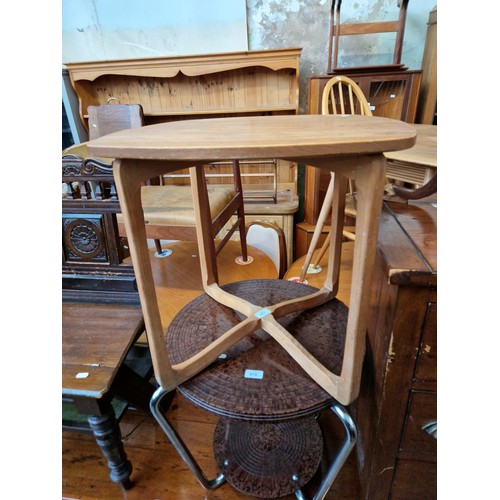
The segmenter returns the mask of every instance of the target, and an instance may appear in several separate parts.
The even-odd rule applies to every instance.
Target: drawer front
[[[437,447],[437,426],[435,436],[431,435],[433,430],[432,424],[436,422],[437,418],[437,395],[435,392],[411,391],[410,395],[409,408],[406,416],[402,439],[400,447],[400,452],[405,452],[405,456],[408,454],[418,454],[425,457],[426,459],[435,460]]]
[[[391,500],[432,500],[437,498],[437,463],[413,460],[398,460],[396,467],[390,495]]]
[[[425,182],[428,169],[424,166],[413,165],[395,160],[388,160],[387,165],[386,174],[387,178],[410,183],[415,185],[422,186]]]
[[[437,304],[433,302],[428,304],[418,355],[415,375],[418,380],[423,380],[431,382],[437,382]]]

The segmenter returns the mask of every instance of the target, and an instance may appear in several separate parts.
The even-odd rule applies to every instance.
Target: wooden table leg
[[[428,182],[419,188],[413,189],[403,187],[394,185],[393,188],[394,192],[401,198],[405,200],[417,200],[431,195],[437,192],[437,172]]]
[[[130,477],[132,470],[132,464],[127,458],[121,438],[121,433],[118,422],[115,417],[115,414],[110,402],[106,402],[101,415],[92,415],[87,418],[97,443],[101,450],[107,461],[110,472],[110,477],[112,481],[121,485],[123,489],[127,490],[131,488],[132,484]]]

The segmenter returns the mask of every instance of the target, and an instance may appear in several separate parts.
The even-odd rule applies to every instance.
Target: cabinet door
[[[369,103],[373,114],[376,116],[398,119],[409,123],[413,123],[415,118],[421,74],[418,72],[411,72],[413,73],[376,76],[375,75],[369,76],[367,75],[358,77],[352,76],[353,80],[356,81],[361,88]]]
[[[388,117],[399,117],[403,118],[407,96],[406,88],[409,82],[405,79],[399,79],[397,80],[388,80],[382,81],[374,80],[370,82],[367,98],[373,113],[377,116]]]

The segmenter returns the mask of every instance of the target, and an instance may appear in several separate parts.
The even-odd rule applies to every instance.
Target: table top
[[[89,154],[100,156],[116,158],[204,162],[228,159],[261,159],[268,158],[295,159],[366,153],[372,154],[409,148],[415,144],[416,131],[412,126],[401,121],[385,118],[354,115],[288,115],[276,116],[216,118],[163,123],[116,132],[88,142]]]
[[[408,204],[385,202],[381,217],[378,240],[389,280],[391,284],[410,286],[437,286],[437,204],[434,196],[426,199],[408,201]]]
[[[144,323],[140,306],[78,303],[65,302],[62,306],[62,386],[64,395],[79,396],[98,398],[103,397],[109,389],[121,364],[134,341],[144,329]]]
[[[388,151],[385,155],[388,160],[414,164],[437,168],[437,126],[424,124],[413,124],[413,126],[417,132],[416,144],[412,147],[408,149],[399,151]]]

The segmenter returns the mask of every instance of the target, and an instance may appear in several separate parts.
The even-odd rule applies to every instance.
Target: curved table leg
[[[401,198],[408,200],[415,200],[423,198],[431,195],[437,192],[437,174],[435,174],[426,184],[419,188],[415,189],[411,189],[400,186],[393,185],[394,192]]]

